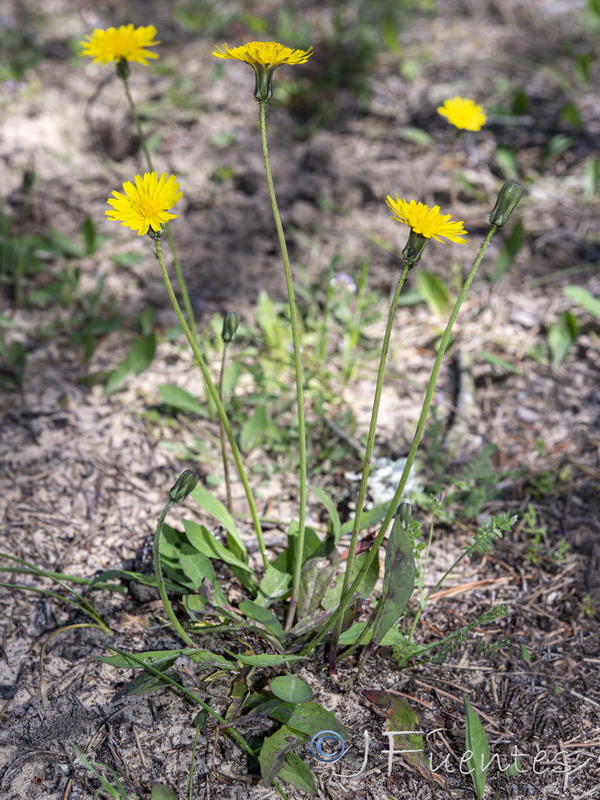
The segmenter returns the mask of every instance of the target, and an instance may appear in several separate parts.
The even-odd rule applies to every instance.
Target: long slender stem
[[[181,638],[188,647],[195,648],[194,642],[184,630],[178,620],[173,610],[167,595],[165,587],[160,558],[160,545],[164,522],[166,517],[173,505],[173,501],[169,500],[163,509],[157,523],[154,537],[153,550],[153,559],[157,585],[161,600],[171,623]]]
[[[130,110],[132,114],[136,131],[141,149],[144,155],[149,171],[153,172],[152,158],[144,135],[142,129],[139,115],[131,94],[127,77],[122,76],[125,91]]]
[[[352,568],[354,563],[367,487],[375,441],[382,391],[384,382],[386,365],[394,319],[400,295],[412,263],[406,261],[403,266],[390,307],[383,339],[369,428],[363,464],[362,476],[356,506],[356,510],[341,594],[343,596],[347,591],[351,580]],[[330,672],[335,669],[335,658],[343,617],[340,616],[333,631],[333,639],[329,656]]]
[[[13,305],[15,309],[19,308],[21,302],[22,288],[25,266],[25,261],[27,244],[24,234],[27,221],[29,216],[31,197],[31,191],[34,180],[34,173],[31,169],[25,173],[22,185],[23,197],[23,205],[19,220],[17,246],[17,257],[14,271],[13,294]]]
[[[171,231],[167,225],[166,230],[166,234],[172,257],[177,282],[182,298],[188,321],[196,340],[198,340],[198,332],[192,305],[184,276]],[[127,77],[122,76],[122,80],[138,138],[149,172],[154,172],[153,162],[150,151],[148,147],[146,138],[143,132],[139,115],[131,94]]]
[[[112,591],[125,591],[121,586],[115,583],[101,583],[89,578],[85,578],[47,571],[40,572],[32,568],[0,567],[0,572],[4,572],[16,574],[40,575],[52,579],[60,579],[64,581],[69,581],[75,584],[89,586],[100,589],[104,589]],[[0,557],[9,557],[4,554],[0,552]]]
[[[220,442],[226,492],[227,508],[231,514],[232,509],[232,499],[228,460],[226,446],[226,437],[223,425],[219,422]],[[228,347],[228,342],[224,342],[220,370],[218,387],[219,395],[222,403],[224,406],[224,379],[226,359]]]
[[[71,599],[54,592],[36,587],[0,581],[0,587],[8,588],[12,590],[19,589],[36,593],[51,597],[68,604],[76,608],[84,614],[92,618],[101,630],[109,635],[113,635],[113,631],[95,611],[91,610]]]
[[[193,800],[193,783],[195,758],[196,754],[197,746],[200,730],[199,726],[196,726],[194,735],[194,739],[192,745],[189,776],[188,785],[188,800]]]
[[[238,447],[217,389],[214,384],[196,340],[186,321],[173,289],[165,264],[160,238],[154,239],[155,251],[169,298],[204,379],[205,385],[216,408],[219,419],[225,430],[242,484],[245,492],[265,569],[269,566],[269,561],[260,520],[253,495]]]
[[[425,602],[431,597],[447,579],[460,563],[473,552],[472,548],[466,548],[461,554],[446,571],[436,583],[427,593],[425,597]]]
[[[266,132],[266,100],[259,100],[259,118],[262,148],[269,194],[284,268],[292,334],[297,403],[300,472],[299,489],[299,514],[293,573],[292,592],[286,623],[286,630],[290,629],[294,620],[299,593],[304,545],[307,490],[307,460],[304,406],[303,377],[301,358],[299,329],[291,270],[283,228],[279,212],[271,171]]]
[[[332,279],[333,275],[333,261],[328,268],[326,279],[325,300],[321,316],[321,323],[319,333],[318,343],[316,349],[318,362],[321,368],[325,367],[327,351],[328,329],[333,293]]]
[[[358,344],[361,330],[361,323],[366,301],[365,295],[367,287],[369,265],[370,261],[370,254],[367,254],[362,263],[360,275],[357,282],[356,291],[356,301],[354,311],[350,319],[348,330],[344,338],[344,350],[342,362],[342,367],[343,385],[346,386],[350,380],[353,372],[353,354]]]
[[[337,625],[367,571],[374,560],[392,522],[403,493],[414,462],[427,419],[441,364],[450,340],[452,329],[460,309],[491,240],[498,227],[493,224],[483,243],[456,301],[439,345],[430,377],[417,426],[400,480],[378,534],[374,541],[356,578],[346,592],[342,594],[338,607],[323,630],[310,642],[306,645],[300,655],[306,656],[311,653],[332,627]]]
[[[97,612],[90,602],[66,583],[65,580],[70,580],[75,583],[81,583],[92,584],[92,582],[79,579],[57,573],[53,573],[38,568],[26,561],[2,552],[0,557],[21,565],[26,568],[21,570],[0,567],[0,572],[14,572],[24,574],[32,574],[51,579],[64,589],[71,595],[76,598],[76,601],[65,598],[57,594],[51,594],[66,602],[75,606],[92,618],[101,626],[104,631],[112,635],[112,631]],[[48,593],[46,590],[38,590],[33,587],[24,587],[23,588],[29,588],[33,591],[37,591]],[[9,584],[0,584],[1,585],[11,585]]]

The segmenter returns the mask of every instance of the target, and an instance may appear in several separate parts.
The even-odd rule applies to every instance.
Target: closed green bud
[[[182,502],[196,487],[199,481],[199,475],[194,469],[187,469],[182,472],[169,492],[169,498],[174,502]]]
[[[398,508],[397,514],[397,518],[401,523],[406,530],[409,527],[412,521],[412,506],[406,502],[402,502]]]
[[[21,187],[24,195],[29,194],[33,187],[35,180],[35,173],[32,169],[28,169],[24,171]]]
[[[240,322],[239,315],[235,312],[227,312],[224,317],[222,331],[222,339],[225,344],[234,341]]]
[[[508,221],[510,216],[522,197],[523,193],[523,188],[521,184],[513,180],[508,180],[503,186],[500,191],[494,208],[490,215],[489,222],[497,227],[503,227]]]

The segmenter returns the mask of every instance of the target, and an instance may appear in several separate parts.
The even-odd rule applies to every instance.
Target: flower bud
[[[397,514],[397,518],[401,523],[406,530],[409,527],[412,521],[412,505],[406,502],[402,502],[398,508]]]
[[[223,322],[222,332],[221,336],[224,343],[229,343],[235,340],[240,321],[239,315],[235,312],[227,312],[224,317]]]
[[[21,188],[24,195],[26,195],[30,193],[33,187],[35,180],[35,172],[31,169],[26,169],[23,175],[22,183]]]
[[[499,193],[495,206],[489,217],[490,224],[498,227],[502,227],[507,223],[510,216],[522,197],[523,192],[523,188],[521,184],[513,180],[505,182]]]
[[[187,469],[182,472],[169,492],[169,498],[174,502],[182,502],[196,487],[199,481],[199,475],[194,469]]]
[[[420,261],[422,254],[430,239],[418,233],[411,229],[407,243],[402,253],[402,257],[405,263],[409,263],[411,269]]]

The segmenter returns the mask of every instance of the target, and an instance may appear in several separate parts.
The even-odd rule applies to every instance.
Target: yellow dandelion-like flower
[[[151,229],[156,232],[160,231],[162,225],[178,216],[167,212],[184,196],[174,175],[168,176],[163,173],[159,179],[155,171],[135,176],[135,185],[129,181],[122,184],[125,195],[117,191],[112,191],[112,196],[106,202],[114,208],[104,211],[109,219],[120,222],[124,226],[137,231],[139,236],[145,234]]]
[[[216,46],[212,54],[219,58],[239,60],[254,66],[274,67],[286,64],[292,65],[305,63],[313,53],[313,47],[306,50],[293,49],[275,42],[251,42],[244,45],[231,48],[226,44]]]
[[[441,215],[439,205],[431,208],[424,204],[419,202],[403,200],[397,195],[395,200],[388,196],[386,201],[394,219],[409,226],[414,233],[426,239],[434,238],[438,241],[444,241],[439,237],[443,237],[454,243],[465,243],[466,239],[459,238],[467,232],[462,221],[451,221],[451,215]]]
[[[483,108],[471,100],[459,96],[447,99],[442,105],[437,108],[438,113],[446,118],[448,122],[458,128],[473,131],[479,131],[486,122],[487,118]]]
[[[105,30],[96,29],[81,44],[83,49],[79,55],[93,58],[94,63],[103,65],[113,61],[117,63],[123,60],[140,63],[144,65],[148,65],[148,59],[156,59],[160,56],[146,48],[160,44],[155,38],[157,33],[156,28],[152,25],[134,28],[133,23],[119,28],[111,27]]]
[[[286,64],[293,65],[305,63],[313,53],[312,46],[307,50],[293,49],[275,42],[251,42],[231,49],[227,44],[216,46],[212,54],[220,58],[238,60],[250,64],[255,72],[255,88],[254,97],[259,101],[266,102],[272,97],[272,80],[274,71],[278,66]]]

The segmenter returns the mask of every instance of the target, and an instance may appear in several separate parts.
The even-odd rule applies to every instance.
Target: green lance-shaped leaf
[[[151,794],[151,800],[178,800],[178,797],[170,790],[161,784],[156,783],[152,785]]]
[[[224,652],[233,657],[243,666],[256,667],[269,667],[280,666],[286,664],[294,663],[307,659],[304,657],[295,655],[273,654],[253,654],[247,655],[234,653],[224,648]]]
[[[153,360],[157,344],[156,334],[150,333],[133,343],[128,353],[113,372],[107,382],[105,388],[105,393],[109,395],[117,391],[123,387],[129,376],[133,374],[138,375],[142,373],[150,364]]]
[[[599,319],[600,319],[600,299],[582,287],[573,285],[564,287],[563,294],[567,297],[573,300],[579,305]]]
[[[274,561],[270,563],[260,583],[257,602],[265,607],[275,600],[283,596],[288,592],[292,582],[291,569],[291,553],[288,547],[287,549],[280,553]]]
[[[167,650],[147,651],[135,653],[131,656],[125,652],[110,656],[100,656],[96,657],[98,661],[119,668],[138,669],[147,664],[159,670],[165,669],[171,666],[177,658],[183,655],[187,656],[195,663],[212,669],[217,668],[233,670],[237,669],[234,663],[221,656],[206,650],[197,650],[189,648],[181,648],[176,650]]]
[[[466,752],[472,755],[465,761],[469,770],[477,798],[481,800],[486,786],[487,768],[490,760],[488,740],[483,726],[479,718],[465,696],[466,724]]]
[[[451,298],[446,284],[436,275],[425,270],[419,270],[417,277],[418,287],[421,294],[431,312],[440,316],[444,316],[448,313],[451,306]]]
[[[227,532],[229,549],[242,560],[246,560],[246,549],[238,531],[234,520],[226,507],[215,497],[201,485],[198,485],[192,493],[192,498],[221,524]]]
[[[185,531],[190,544],[200,552],[211,558],[217,559],[246,572],[251,573],[250,567],[239,557],[234,554],[226,547],[204,526],[189,520],[183,521]]]
[[[276,615],[272,612],[249,599],[245,599],[239,605],[239,609],[245,616],[258,622],[270,631],[275,637],[281,641],[285,640],[285,632]]]
[[[419,721],[417,715],[410,705],[401,696],[391,691],[364,689],[363,694],[368,700],[383,709],[388,719],[387,728],[388,733],[395,733],[388,746],[401,754],[403,759],[409,764],[432,786],[436,785],[447,791],[447,783],[443,777],[432,771],[430,762],[425,756],[423,737],[422,733],[416,730],[419,726]]]
[[[379,560],[374,558],[357,591],[358,596],[364,598],[370,597],[379,577]],[[321,603],[322,607],[329,610],[334,610],[339,605],[342,587],[342,579],[339,575],[331,582],[326,591]],[[357,556],[354,560],[351,570],[351,579],[353,580],[358,574],[368,554],[365,552]]]
[[[382,593],[377,608],[373,628],[373,635],[371,641],[371,648],[378,646],[385,635],[403,614],[414,588],[416,572],[412,541],[401,519],[397,518],[392,528],[387,545],[386,552]]]
[[[297,704],[282,701],[275,707],[268,711],[269,717],[287,726],[309,738],[322,731],[332,731],[347,739],[347,733],[343,726],[339,723],[334,714],[318,704],[311,701]]]
[[[191,394],[185,390],[175,385],[167,384],[163,384],[158,386],[158,391],[163,403],[176,411],[187,412],[192,413],[204,418],[209,416],[206,405],[199,403],[197,399]]]
[[[333,540],[329,539],[324,545],[328,545],[325,552],[313,558],[309,559],[304,563],[301,574],[301,579],[298,603],[298,618],[303,619],[318,609],[336,573],[338,566],[338,557],[333,545]]]
[[[292,729],[285,725],[281,725],[283,726],[273,734],[265,739],[259,756],[259,760],[263,781],[267,787],[271,786],[273,782],[280,772],[286,762],[286,756],[294,748],[304,741],[307,738],[301,733]]]
[[[310,700],[313,693],[311,687],[303,680],[297,676],[290,674],[274,677],[269,686],[270,690],[275,696],[284,701],[295,704],[306,702]]]
[[[278,778],[295,786],[302,791],[311,794],[317,794],[317,789],[313,775],[309,768],[300,757],[295,753],[288,753],[284,759],[283,765],[278,774]]]
[[[336,505],[330,497],[320,487],[312,486],[310,488],[317,498],[325,507],[328,513],[332,532],[335,543],[337,545],[341,532],[341,523]]]
[[[567,310],[560,314],[556,323],[550,327],[548,335],[548,342],[552,357],[552,367],[558,367],[566,357],[569,350],[577,338],[579,331],[579,326],[577,320],[571,312]]]

